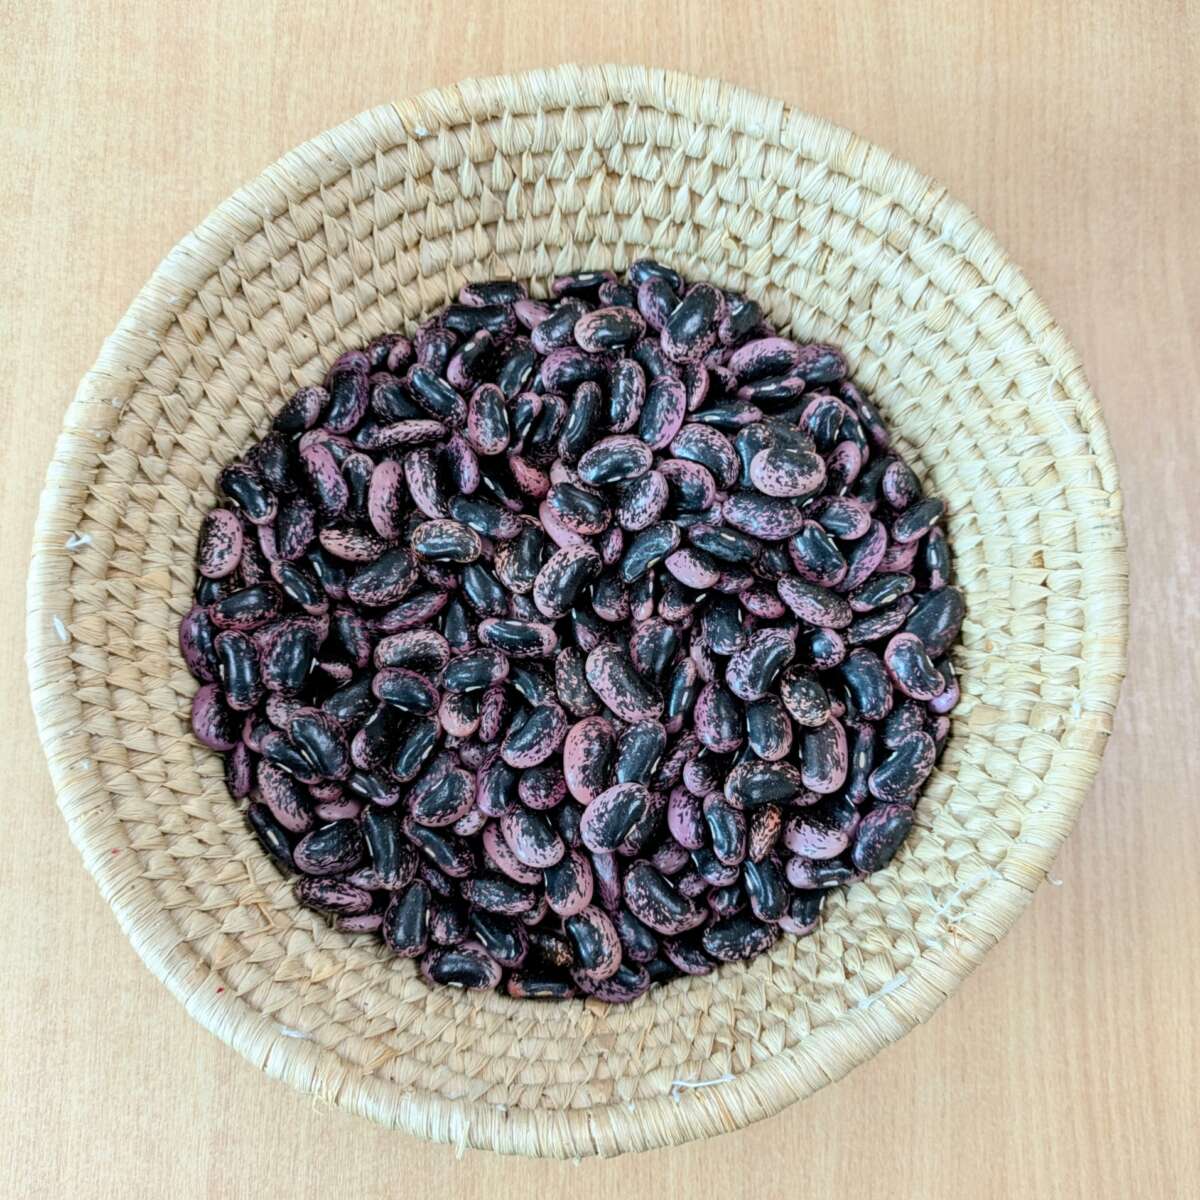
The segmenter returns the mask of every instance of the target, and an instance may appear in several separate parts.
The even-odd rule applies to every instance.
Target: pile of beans
[[[352,932],[376,932],[434,983],[505,990],[514,997],[634,999],[656,983],[762,953],[781,935],[811,932],[828,891],[887,865],[913,824],[913,805],[945,742],[959,691],[947,653],[964,619],[962,594],[950,585],[942,500],[927,498],[835,346],[792,342],[768,327],[756,302],[641,259],[622,280],[606,270],[557,277],[545,302],[514,282],[473,283],[410,339],[390,334],[338,357],[323,382],[291,395],[264,438],[219,477],[228,504],[208,512],[199,535],[197,600],[180,627],[183,656],[200,682],[191,716],[199,740],[225,755],[227,783],[269,856],[297,880],[297,899]]]

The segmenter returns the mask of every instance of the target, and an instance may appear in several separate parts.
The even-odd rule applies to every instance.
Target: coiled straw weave
[[[290,153],[227,201],[168,255],[104,347],[68,411],[42,500],[29,585],[29,665],[34,704],[61,807],[87,864],[144,961],[204,1025],[272,1075],[376,1121],[436,1140],[532,1156],[612,1155],[717,1134],[762,1118],[844,1074],[929,1015],[1017,918],[1071,827],[1104,748],[1125,663],[1126,571],[1118,475],[1101,413],[1065,336],[987,230],[931,180],[845,131],[773,101],[712,81],[631,67],[563,68],[459,85],[365,113]],[[622,265],[647,252],[692,276],[747,291],[796,336],[838,342],[931,489],[949,501],[949,533],[969,613],[956,659],[964,688],[950,746],[919,807],[917,829],[890,869],[834,897],[815,936],[783,940],[753,963],[675,982],[626,1007],[538,1003],[430,987],[372,938],[344,936],[297,904],[223,789],[220,760],[189,735],[190,678],[177,651],[177,623],[190,604],[195,538],[219,468],[261,434],[287,391],[318,380],[333,355],[445,304],[464,280],[511,275],[542,291],[556,271]]]

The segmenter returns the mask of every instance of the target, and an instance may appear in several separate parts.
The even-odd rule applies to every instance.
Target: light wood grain
[[[0,1021],[0,1196],[509,1196],[748,1195],[1170,1197],[1200,1192],[1200,1110],[1194,1076],[1200,1063],[1200,877],[1195,717],[1200,707],[1196,394],[1200,393],[1200,244],[1195,235],[1200,177],[1200,11],[1187,5],[748,3],[396,3],[365,7],[271,4],[15,4],[0,5],[0,210],[9,220],[0,269],[0,324],[8,366],[0,406],[7,447],[0,487],[2,718],[9,746],[4,856],[0,863],[0,953],[5,983]],[[193,1022],[135,958],[68,841],[40,755],[23,682],[24,567],[41,479],[66,403],[101,342],[164,252],[227,194],[292,145],[367,106],[457,78],[571,60],[644,62],[726,77],[847,125],[938,177],[994,229],[1074,340],[1104,406],[1121,465],[1127,502],[1133,597],[1130,674],[1101,778],[1047,888],[1018,926],[935,1019],[844,1080],[776,1119],[716,1141],[609,1163],[531,1164],[425,1145],[334,1112],[267,1080]]]

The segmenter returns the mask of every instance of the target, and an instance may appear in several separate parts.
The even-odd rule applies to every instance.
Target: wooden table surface
[[[0,7],[0,211],[10,223],[0,264],[0,318],[7,382],[0,395],[6,466],[0,478],[1,715],[8,755],[4,849],[0,864],[0,1195],[47,1197],[566,1197],[668,1196],[1169,1197],[1200,1195],[1200,953],[1197,581],[1200,577],[1197,399],[1200,394],[1199,8],[1155,0],[980,3],[575,3],[388,3],[369,8],[271,3],[4,3]],[[377,1129],[271,1082],[192,1021],[135,957],[66,836],[34,730],[23,667],[24,579],[37,497],[62,415],[81,374],[161,256],[225,196],[294,144],[366,107],[437,84],[568,60],[644,62],[726,77],[849,126],[940,179],[996,232],[1075,342],[1106,412],[1124,479],[1133,585],[1132,664],[1100,779],[1054,873],[1018,926],[934,1019],[843,1081],[770,1121],[711,1142],[611,1162],[531,1163],[430,1145]]]

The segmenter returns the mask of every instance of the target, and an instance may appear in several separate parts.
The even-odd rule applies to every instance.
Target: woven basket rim
[[[229,197],[167,254],[107,340],[68,408],[41,497],[27,595],[28,671],[39,733],[70,834],[140,957],[197,1021],[269,1074],[382,1123],[434,1140],[516,1153],[563,1157],[620,1152],[620,1130],[640,1126],[629,1147],[641,1149],[680,1143],[769,1116],[850,1070],[930,1016],[1015,921],[1055,858],[1095,774],[1125,671],[1127,627],[1126,562],[1123,534],[1105,551],[1102,567],[1089,572],[1089,586],[1120,597],[1104,633],[1103,662],[1092,662],[1080,696],[1098,737],[1098,749],[1074,762],[1051,809],[1033,813],[1002,867],[1021,851],[1012,871],[999,871],[969,898],[954,946],[920,955],[901,984],[878,1003],[845,1014],[809,1034],[800,1062],[785,1054],[723,1082],[721,1088],[698,1088],[640,1104],[636,1115],[615,1104],[590,1109],[494,1111],[496,1106],[421,1093],[396,1096],[396,1085],[377,1081],[340,1095],[337,1079],[344,1071],[334,1053],[274,1034],[263,1051],[265,1016],[233,992],[200,1002],[191,967],[194,957],[165,922],[148,921],[122,865],[89,843],[88,807],[104,802],[54,752],[71,733],[56,718],[56,698],[65,688],[65,651],[50,622],[71,555],[54,536],[64,511],[75,512],[58,486],[96,456],[87,421],[114,370],[127,373],[131,351],[152,355],[154,320],[207,278],[262,221],[265,207],[313,175],[313,159],[372,146],[383,125],[415,131],[414,121],[503,116],[515,91],[535,110],[611,100],[652,106],[707,123],[723,123],[748,134],[775,136],[784,145],[819,142],[826,157],[866,182],[883,180],[932,225],[977,265],[997,294],[1018,314],[1032,342],[1060,377],[1121,522],[1117,468],[1101,411],[1085,380],[1079,358],[1024,277],[973,214],[924,175],[846,129],[733,85],[640,66],[568,66],[466,81],[361,113],[290,151]],[[747,1118],[734,1120],[720,1094],[736,1093]],[[612,1132],[598,1138],[592,1124],[601,1107]]]

